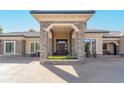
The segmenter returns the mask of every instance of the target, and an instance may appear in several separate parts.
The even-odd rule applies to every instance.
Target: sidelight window
[[[37,43],[33,42],[35,43],[30,43],[30,52],[35,53],[35,52],[39,52],[40,48],[40,44],[38,43]]]

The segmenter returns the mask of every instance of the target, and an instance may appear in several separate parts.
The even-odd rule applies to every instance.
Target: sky
[[[3,32],[15,32],[28,31],[30,29],[34,29],[38,31],[39,31],[40,27],[39,28],[39,23],[33,18],[29,11],[30,10],[0,10],[0,26],[2,26],[3,30]],[[124,11],[122,10],[96,10],[96,13],[91,17],[87,23],[87,28],[90,29],[99,29],[104,30],[119,31],[123,31],[124,33]]]

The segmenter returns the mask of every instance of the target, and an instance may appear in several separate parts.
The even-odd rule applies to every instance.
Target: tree
[[[29,29],[29,32],[37,32],[33,29]]]
[[[1,34],[3,30],[1,26],[0,27],[0,32]]]

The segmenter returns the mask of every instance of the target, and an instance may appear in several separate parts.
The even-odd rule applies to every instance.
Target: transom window
[[[15,41],[4,41],[4,53],[7,54],[15,54]]]
[[[39,52],[40,48],[40,44],[35,42],[31,42],[33,43],[30,43],[30,52],[35,53],[35,52]]]

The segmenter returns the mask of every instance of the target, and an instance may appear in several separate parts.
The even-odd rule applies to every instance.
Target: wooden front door
[[[67,47],[67,40],[65,39],[57,39],[56,42],[56,51],[57,55],[67,55],[68,48]]]

